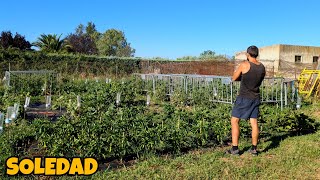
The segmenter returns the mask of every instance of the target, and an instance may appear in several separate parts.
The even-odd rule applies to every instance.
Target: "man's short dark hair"
[[[251,46],[247,48],[247,52],[251,57],[256,58],[259,56],[259,49],[255,46]]]

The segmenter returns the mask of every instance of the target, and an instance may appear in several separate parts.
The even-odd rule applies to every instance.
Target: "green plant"
[[[105,160],[122,159],[129,157],[139,157],[149,154],[160,154],[165,153],[180,154],[195,148],[212,147],[221,144],[230,138],[230,122],[232,105],[207,102],[200,98],[210,94],[207,89],[200,89],[198,96],[194,90],[193,105],[188,107],[180,103],[186,101],[184,94],[172,98],[172,102],[163,100],[156,105],[146,106],[142,83],[139,79],[131,78],[117,80],[107,83],[103,82],[64,79],[63,83],[59,84],[59,95],[53,95],[53,108],[63,107],[67,110],[66,114],[54,122],[44,119],[36,119],[30,124],[19,118],[19,123],[4,129],[5,133],[0,136],[2,143],[0,149],[2,161],[11,155],[24,156],[34,156],[28,149],[32,143],[37,144],[37,148],[42,149],[41,155],[53,156],[82,157],[94,157],[101,161]],[[261,117],[260,121],[263,130],[270,134],[294,132],[301,133],[318,130],[320,124],[301,112],[288,109],[282,111],[270,105],[263,105],[260,109]],[[2,89],[3,100],[1,105],[2,109],[12,102],[24,99],[24,96],[15,96],[8,94],[8,90]],[[249,137],[251,132],[249,122],[242,120],[240,125],[242,137]],[[81,95],[81,107],[77,107],[77,95]],[[120,103],[116,104],[117,93],[121,93]],[[33,98],[42,98],[41,95]],[[175,92],[179,92],[177,88]]]

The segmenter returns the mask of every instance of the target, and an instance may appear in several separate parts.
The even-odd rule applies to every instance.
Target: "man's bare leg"
[[[239,126],[239,118],[233,117],[231,118],[232,134],[232,146],[238,146],[239,142],[240,129]]]
[[[252,131],[252,144],[253,146],[257,146],[258,142],[259,134],[258,122],[257,119],[253,118],[250,118],[250,120]]]

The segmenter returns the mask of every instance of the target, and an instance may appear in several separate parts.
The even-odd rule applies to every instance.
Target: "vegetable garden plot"
[[[169,76],[155,77],[156,81],[154,85],[156,92],[162,91],[166,94],[165,88],[169,91],[172,84],[179,84],[173,87],[172,97],[181,92],[187,92],[196,103],[194,107],[178,106],[170,102],[162,102],[158,104],[153,104],[152,93],[153,81],[143,81],[139,78],[123,80],[115,80],[110,83],[92,80],[86,81],[66,81],[60,84],[61,95],[52,97],[52,109],[57,109],[65,106],[66,115],[60,117],[53,123],[49,121],[47,116],[54,116],[41,110],[34,122],[26,123],[18,118],[17,122],[11,126],[5,127],[0,137],[2,143],[0,161],[4,163],[7,158],[12,156],[23,157],[33,157],[35,152],[37,156],[93,157],[102,162],[115,159],[138,158],[144,155],[169,153],[179,154],[196,148],[211,147],[222,144],[230,137],[230,112],[232,108],[231,103],[214,103],[210,105],[197,103],[211,99],[214,92],[212,88],[217,87],[216,98],[226,98],[225,92],[229,91],[227,78],[198,77],[184,78],[180,76],[171,80]],[[294,131],[298,128],[309,129],[315,129],[314,122],[309,119],[301,121],[305,117],[298,112],[291,109],[281,111],[273,106],[263,105],[261,115],[264,120],[263,131],[270,133],[277,131]],[[248,133],[248,123],[243,122],[241,131],[245,138]],[[143,93],[143,85],[151,84],[148,94]],[[31,104],[22,96],[27,108],[36,108]],[[29,151],[29,144],[36,145],[37,151]],[[3,166],[0,162],[0,172],[4,172]],[[41,109],[46,109],[44,103]],[[232,87],[232,91],[236,92],[236,89]],[[42,101],[46,99],[41,96]]]
[[[45,103],[38,102],[34,102],[30,103],[30,97],[26,97],[25,102],[23,107],[24,109],[24,116],[23,114],[24,119],[31,120],[38,119],[36,118],[49,119],[54,121],[66,113],[65,109],[59,109],[57,105],[54,105],[57,107],[53,108],[52,107],[51,96],[45,96],[44,101],[45,99]],[[57,101],[56,99],[53,100]],[[56,101],[55,104],[57,104]]]
[[[144,83],[144,90],[150,92],[156,92],[157,89],[165,90],[166,94],[170,96],[178,91],[180,94],[184,93],[188,98],[192,99],[197,94],[201,92],[203,96],[203,101],[207,101],[224,103],[233,104],[239,92],[240,86],[240,82],[232,82],[231,77],[221,76],[190,75],[186,74],[141,74],[140,76]],[[261,98],[261,103],[276,103],[281,105],[281,107],[289,105],[291,103],[295,103],[297,97],[296,93],[296,89],[291,85],[289,89],[288,83],[284,82],[284,78],[279,78],[265,78],[260,88]]]
[[[5,85],[11,89],[13,93],[17,94],[28,93],[33,96],[35,96],[43,94],[50,94],[51,96],[54,87],[57,86],[57,76],[56,72],[43,70],[44,71],[6,71],[5,73],[4,82],[5,80]]]
[[[26,96],[25,102],[23,107],[24,109],[24,118],[30,119],[41,118],[55,118],[59,117],[63,114],[62,111],[55,111],[51,109],[51,98],[53,93],[57,90],[58,84],[57,73],[50,71],[43,70],[41,71],[6,71],[4,80],[9,94],[14,97]],[[8,122],[7,124],[11,123],[12,119],[16,119],[14,118],[8,117]],[[44,101],[38,99],[42,96],[44,97]],[[15,99],[15,102],[23,101],[18,99]],[[33,100],[30,99],[33,97]]]

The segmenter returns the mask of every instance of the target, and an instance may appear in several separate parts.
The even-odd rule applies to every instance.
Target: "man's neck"
[[[257,59],[255,58],[248,58],[250,62],[254,63],[258,63]]]

